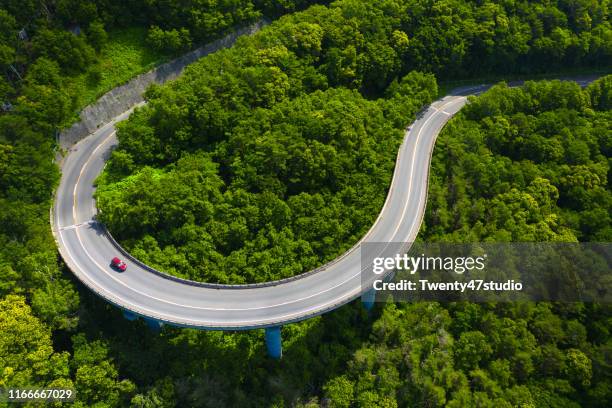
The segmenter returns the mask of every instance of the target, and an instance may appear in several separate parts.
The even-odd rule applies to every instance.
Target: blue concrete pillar
[[[143,318],[148,328],[154,332],[158,332],[160,331],[163,324],[163,323],[155,319],[147,318]]]
[[[124,318],[130,321],[133,321],[137,319],[139,317],[134,313],[132,312],[127,310],[123,310],[123,314]]]
[[[281,327],[279,326],[275,327],[270,327],[265,329],[265,341],[268,353],[269,356],[276,359],[280,359],[282,356],[282,350]]]
[[[376,295],[376,291],[372,288],[362,294],[361,299],[365,309],[368,311],[372,310],[372,309],[374,305]]]

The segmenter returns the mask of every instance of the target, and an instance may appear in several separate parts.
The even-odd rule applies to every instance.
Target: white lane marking
[[[414,223],[413,223],[410,228],[409,232],[408,233],[408,241],[410,242],[412,236],[415,235],[412,239],[416,238],[417,233],[418,235],[418,229],[414,235],[413,231],[414,227],[418,224]],[[423,197],[423,192],[427,190],[422,188],[419,194],[419,203],[422,201]],[[432,150],[435,145],[435,141],[437,138],[439,134],[435,134],[437,135],[434,138],[434,145],[432,146]],[[454,101],[464,101],[465,97],[463,97],[456,100]],[[447,123],[445,122],[440,130],[441,131],[444,126]],[[426,209],[427,208],[423,208],[423,213]],[[421,223],[418,223],[419,229]],[[413,155],[414,157],[414,153],[413,151]],[[447,112],[442,112],[445,113]],[[453,115],[448,115],[451,116]]]
[[[400,221],[392,234],[392,239],[395,237],[399,229],[402,225],[401,219],[403,221],[409,203],[413,184],[412,182],[414,170],[415,157],[419,140],[423,129],[427,126],[427,124],[436,114],[432,114],[422,125],[417,133],[415,144],[415,149],[413,149],[410,166],[410,176],[408,179],[409,185],[407,194],[407,198],[404,202],[404,205]],[[444,104],[441,108],[446,106],[463,100],[463,98],[458,98]]]
[[[68,230],[75,229],[81,226],[86,225],[94,224],[95,222],[94,220],[90,220],[79,224],[75,224],[58,228],[57,230],[59,231],[63,231]]]
[[[350,281],[361,274],[365,269],[361,270],[356,274],[343,281],[336,285],[308,296],[277,304],[258,307],[244,308],[214,308],[186,305],[173,302],[150,295],[132,288],[112,274],[111,274],[94,259],[84,245],[77,229],[76,234],[77,238],[87,257],[91,259],[96,266],[114,280],[129,289],[147,298],[153,299],[163,303],[191,309],[222,311],[247,311],[272,308],[302,301],[319,295],[334,289]],[[282,315],[281,318],[292,316],[308,314],[304,312],[323,309],[327,306],[339,303],[344,299],[353,297],[356,292],[361,292],[361,287],[351,292],[341,300],[336,299],[333,301],[294,313]],[[416,152],[416,147],[412,152],[410,172],[408,197],[410,197],[412,186],[412,175],[414,171],[414,159]],[[423,131],[427,124],[436,114],[431,114],[420,127],[416,137],[415,148]],[[94,150],[81,171],[87,166],[93,157],[94,153],[110,138],[111,134]],[[441,108],[446,106],[463,100],[463,96],[444,103]],[[404,203],[401,219],[404,219],[409,200],[407,199]],[[394,238],[401,225],[401,220],[391,237]],[[149,310],[142,306],[132,305],[137,308]],[[262,319],[251,321],[261,323]],[[413,222],[410,232],[415,227]],[[420,194],[419,201],[421,200],[422,194]],[[80,178],[80,175],[77,181],[77,186]],[[72,258],[75,262],[77,260]]]
[[[89,282],[89,288],[102,297],[116,304],[129,310],[137,309],[139,312],[142,311],[148,312],[151,316],[155,317],[157,312],[144,306],[137,306],[133,304],[126,305],[126,303],[112,294],[112,292],[108,292],[85,274],[81,274],[80,280],[84,283]],[[79,262],[72,254],[69,248],[66,244],[61,233],[59,235],[62,246],[71,260],[75,265],[80,266]],[[177,319],[176,323],[180,323],[180,321],[186,321],[183,317],[176,315],[165,313],[166,321],[168,316]],[[76,230],[78,242],[84,247],[78,235],[78,227]],[[95,261],[96,266],[106,272],[105,268],[103,268]],[[93,260],[88,252],[85,250],[86,255]],[[159,316],[162,321],[165,317]],[[81,268],[81,270],[85,270],[85,268]],[[106,292],[108,293],[101,293]]]
[[[305,297],[281,303],[253,308],[213,308],[193,306],[175,303],[167,300],[161,299],[139,291],[126,285],[123,281],[118,280],[114,275],[108,275],[112,278],[129,289],[146,297],[157,300],[161,302],[183,307],[195,309],[210,310],[237,311],[257,310],[275,307],[297,302],[311,298],[336,288],[348,282],[361,274],[366,269],[362,269],[361,271],[336,285]],[[412,187],[412,175],[414,172],[414,158],[416,154],[416,149],[414,149],[412,155],[410,172],[408,197],[410,196]],[[417,145],[423,130],[427,124],[436,114],[432,114],[423,124],[417,133],[415,145]],[[108,272],[97,263],[86,249],[77,231],[77,237],[81,245],[90,259],[101,269],[105,272]],[[404,219],[405,213],[408,207],[408,198],[404,203],[401,219]],[[463,100],[463,98],[457,98],[444,104],[443,107]],[[401,225],[400,223],[393,232],[392,237],[394,238]],[[330,304],[337,303],[337,301],[325,303],[323,306]],[[306,309],[308,310],[321,309],[318,305],[316,308]],[[419,201],[421,200],[422,194],[420,194]],[[349,297],[353,296],[352,292]],[[411,232],[414,227],[411,227]],[[361,288],[358,289],[359,293]],[[303,314],[301,312],[297,314]]]
[[[97,151],[99,149],[105,144],[106,144],[111,137],[116,133],[116,130],[113,130],[92,152],[90,156],[81,169],[73,190],[73,221],[76,225],[77,215],[77,211],[76,213],[77,205],[77,191],[78,185],[83,174],[87,166]]]
[[[141,311],[146,311],[152,316],[156,316],[156,311],[143,306],[138,306],[133,304],[125,305],[130,302],[125,302],[116,297],[112,293],[107,291],[84,273],[81,274],[81,281],[87,281],[90,283],[89,287],[93,289],[99,295],[108,300],[127,309],[131,306]],[[83,166],[77,179],[73,193],[73,222],[76,222],[76,193],[80,178],[85,168],[89,163],[93,157],[95,152],[103,145],[116,133],[115,129],[111,134],[102,141],[94,150]],[[127,287],[124,283],[118,280],[97,262],[93,258],[84,246],[79,234],[79,227],[95,223],[93,219],[80,225],[75,225],[75,232],[79,243],[84,250],[86,255],[95,263],[98,268],[115,280]],[[75,258],[63,238],[62,229],[59,229],[58,234],[61,245],[67,253],[70,259],[75,265],[80,266],[80,262]],[[185,319],[179,316],[170,314],[164,315],[177,319],[177,323]],[[59,210],[55,220],[59,226]],[[87,268],[80,268],[81,272]],[[108,293],[100,293],[104,291]],[[163,320],[163,317],[159,317]]]
[[[166,313],[165,318],[160,316],[160,319],[168,321],[167,317],[170,316],[177,318],[180,320],[173,323],[185,324],[181,322],[185,322],[189,321],[185,319],[171,314],[167,314]],[[277,320],[267,319],[260,319],[258,320],[254,320],[251,322],[257,322],[259,326],[260,325],[266,324],[265,322],[275,323],[279,323],[279,321]],[[288,314],[281,316],[281,319],[288,316],[297,316],[297,318],[305,317],[309,315],[308,313],[299,312],[297,313]],[[346,297],[341,300],[337,300],[333,302],[329,302],[323,305],[326,306],[330,305],[332,306],[337,305],[343,303],[343,299],[350,298],[354,295],[351,293],[350,295]],[[316,311],[321,312],[323,312],[327,310],[329,310],[324,307],[320,307],[318,306],[315,308],[306,309],[309,311],[317,309]],[[244,322],[238,322],[230,326],[224,326],[228,328],[233,328],[237,327],[243,323],[246,323]],[[215,324],[212,322],[204,322],[190,321],[189,324],[193,324],[197,325],[199,323],[211,323]],[[477,89],[482,86],[477,86],[479,87],[474,87],[466,89],[464,92],[468,90]],[[409,236],[411,235],[412,231],[414,228],[414,223],[413,223],[409,232]],[[151,310],[144,307],[142,307],[139,309],[149,311]],[[419,196],[419,202],[421,201],[422,197],[422,190]],[[448,103],[452,103],[462,99],[460,98]],[[351,279],[347,279],[349,280],[345,281],[340,284],[335,286],[334,288],[346,282]],[[154,317],[156,316],[156,312],[154,312],[150,314]],[[224,309],[207,309],[210,310],[226,310]],[[406,203],[403,213],[405,213],[406,206],[407,204]],[[318,293],[322,293],[327,291],[331,289],[329,289]],[[240,310],[252,310],[250,309],[237,309]],[[431,117],[426,120],[427,123],[427,121],[432,118]],[[160,301],[165,302],[164,300],[159,299]],[[145,297],[149,297],[151,296],[145,295]],[[413,151],[413,158],[415,153]],[[79,240],[82,246],[83,245],[80,241],[80,237]],[[78,228],[77,230],[77,236],[78,234]],[[124,283],[122,282],[118,282],[122,284]],[[315,295],[311,295],[313,296],[317,295],[316,293]],[[188,306],[184,305],[186,306],[184,307],[190,307]],[[220,327],[224,327],[222,326],[217,326]],[[466,96],[462,96],[463,98]],[[424,125],[420,128],[424,127]],[[445,103],[443,106],[446,105]],[[127,287],[130,289],[132,288]],[[360,274],[355,275],[356,276]],[[360,292],[360,290],[357,291]],[[437,139],[437,134],[436,137]],[[292,302],[287,302],[290,303]],[[229,309],[232,310],[234,309]]]

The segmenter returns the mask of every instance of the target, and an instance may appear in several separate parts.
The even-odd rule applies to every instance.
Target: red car
[[[126,270],[127,266],[127,264],[123,261],[118,258],[119,257],[114,257],[111,261],[111,266],[116,269],[122,272]]]

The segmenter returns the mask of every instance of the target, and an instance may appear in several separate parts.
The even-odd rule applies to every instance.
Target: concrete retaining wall
[[[224,37],[210,43],[167,63],[163,64],[148,72],[137,76],[125,84],[115,88],[105,94],[94,103],[84,108],[80,114],[80,120],[59,134],[59,144],[62,149],[68,149],[76,143],[133,106],[143,101],[143,94],[149,85],[153,83],[160,84],[178,77],[186,66],[209,54],[221,49],[229,47],[242,35],[250,35],[256,32],[267,23],[263,19],[249,26],[238,29]]]

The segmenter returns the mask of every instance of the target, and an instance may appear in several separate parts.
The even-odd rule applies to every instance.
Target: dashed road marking
[[[94,220],[90,220],[82,223],[76,224],[75,224],[58,228],[58,231],[62,231],[74,229],[85,225],[89,225],[96,224],[96,221]]]

